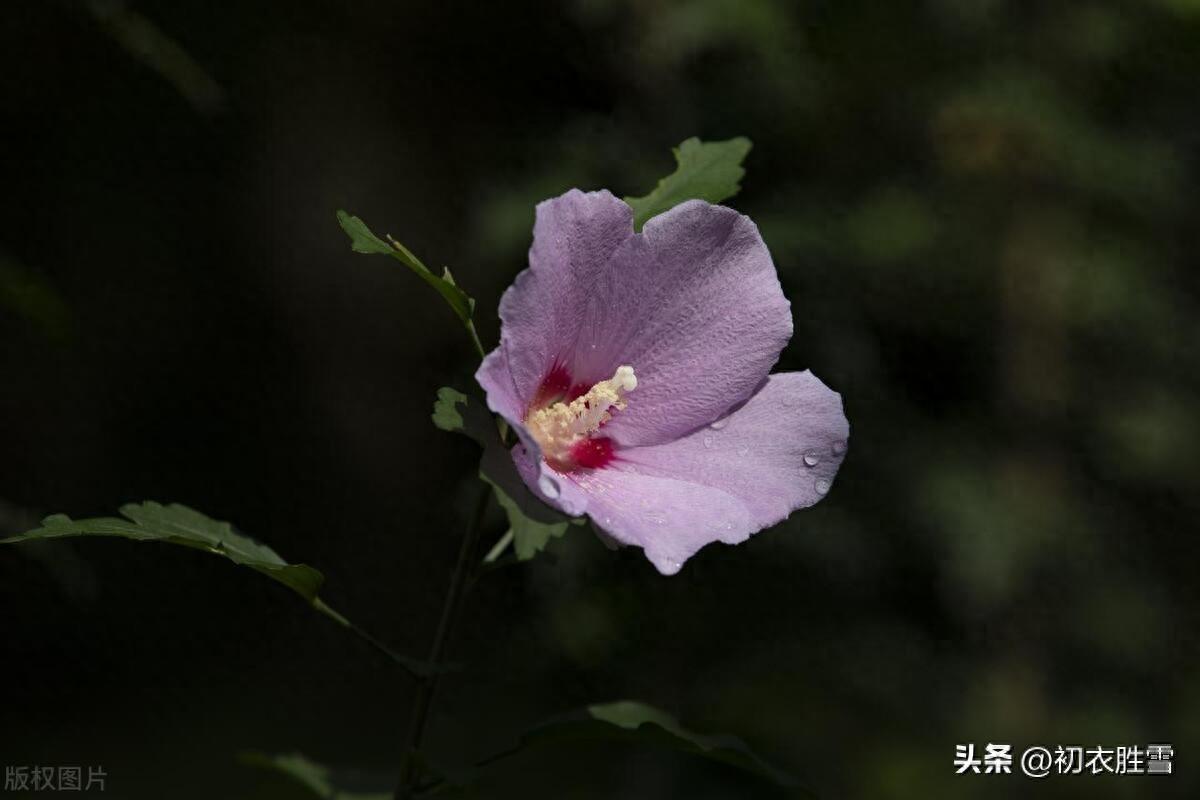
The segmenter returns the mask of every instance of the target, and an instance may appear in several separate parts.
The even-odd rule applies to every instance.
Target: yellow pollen
[[[584,394],[569,403],[560,401],[531,413],[526,420],[527,428],[542,449],[544,457],[552,464],[566,462],[571,447],[590,436],[611,418],[610,409],[622,410],[626,408],[625,395],[637,388],[637,379],[631,366],[619,366],[612,378],[595,384]]]

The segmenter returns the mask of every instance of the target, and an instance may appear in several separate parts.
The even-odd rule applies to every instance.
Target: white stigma
[[[618,367],[612,378],[595,384],[584,394],[569,403],[560,401],[532,412],[526,420],[526,426],[541,448],[546,458],[551,464],[568,462],[570,448],[591,435],[612,418],[610,409],[622,410],[626,408],[625,395],[637,388],[637,379],[632,367],[624,365]]]

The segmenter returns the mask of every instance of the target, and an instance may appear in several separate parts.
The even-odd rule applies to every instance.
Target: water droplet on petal
[[[818,495],[823,496],[827,494],[831,486],[830,481],[823,479],[818,479],[815,484],[815,489]]]
[[[710,425],[711,429],[716,430],[720,430],[724,428],[728,423],[728,418],[724,418],[718,420],[714,422]]]
[[[713,436],[703,436],[703,446],[706,448],[711,448],[713,445]]]
[[[833,442],[831,448],[833,455],[840,455],[844,453],[846,449],[846,445],[845,441],[838,440]]]
[[[552,499],[558,498],[560,494],[560,490],[558,485],[553,479],[546,475],[541,475],[538,481],[538,485],[543,494]]]
[[[803,456],[803,460],[806,466],[811,467],[815,467],[819,462],[819,456],[814,450],[806,451]]]

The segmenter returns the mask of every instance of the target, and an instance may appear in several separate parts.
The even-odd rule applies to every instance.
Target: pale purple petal
[[[586,383],[606,379],[621,363],[632,366],[639,382],[627,406],[606,428],[604,433],[623,446],[666,443],[710,422],[748,398],[764,380],[793,332],[789,303],[784,296],[769,253],[753,221],[735,211],[698,200],[686,202],[647,222],[641,235],[630,238],[613,254],[602,279],[593,285],[593,298],[576,347],[576,375]]]
[[[485,391],[488,407],[495,413],[499,414],[512,425],[520,423],[524,413],[526,402],[517,393],[506,355],[502,347],[497,347],[484,358],[475,376],[477,381]]]
[[[705,545],[714,541],[735,544],[787,517],[792,511],[814,504],[829,492],[846,450],[849,430],[839,396],[809,372],[772,375],[757,393],[727,417],[668,444],[624,449],[613,466],[570,476],[587,494],[587,514],[611,537],[623,543],[642,547],[653,564],[664,574],[676,573],[684,561]]]
[[[506,420],[517,435],[519,440],[512,449],[512,458],[523,480],[542,501],[572,516],[582,515],[586,508],[586,495],[575,485],[547,465],[542,458],[538,445],[526,431],[522,423],[525,403],[516,393],[504,348],[497,348],[486,356],[476,374],[476,379],[485,391],[489,408]]]
[[[792,332],[790,312],[769,254],[753,222],[735,211],[690,200],[648,222],[642,234],[633,234],[631,209],[607,192],[571,192],[539,205],[530,262],[501,300],[502,346],[487,356],[477,375],[492,408],[512,425],[520,440],[511,453],[522,479],[540,499],[570,514],[587,513],[607,537],[641,547],[659,570],[669,574],[708,542],[737,543],[827,494],[845,452],[848,431],[839,396],[807,372],[767,376]],[[604,467],[560,473],[547,464],[523,423],[532,402],[581,391],[612,376],[619,365],[632,365],[639,384],[600,434],[617,443],[616,460]]]
[[[623,446],[667,442],[710,421],[748,398],[769,372],[793,331],[789,303],[784,297],[769,253],[753,221],[733,210],[699,201],[688,201],[649,221],[641,234],[633,234],[630,207],[607,192],[584,193],[575,190],[539,205],[529,269],[522,272],[501,300],[502,341],[516,395],[526,407],[554,365],[565,366],[572,384],[588,387],[611,376],[622,363],[633,367],[640,383],[626,411],[616,416],[605,433]]]
[[[632,209],[607,191],[584,193],[574,189],[559,197],[537,205],[533,242],[529,255],[530,268],[520,273],[500,302],[501,338],[516,394],[526,406],[537,392],[549,369],[557,363],[570,363],[579,331],[592,298],[610,268],[610,257],[622,243],[633,236]]]
[[[518,472],[529,488],[544,502],[570,516],[581,516],[588,510],[588,494],[568,476],[556,471],[545,462],[536,443],[522,428],[517,427],[519,441],[512,449],[512,457]]]

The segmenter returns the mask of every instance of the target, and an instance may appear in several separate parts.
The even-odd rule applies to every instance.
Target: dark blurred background
[[[443,682],[428,740],[435,759],[461,764],[510,745],[521,728],[584,703],[630,697],[662,706],[695,730],[733,732],[826,798],[1196,796],[1200,736],[1198,529],[1200,506],[1200,340],[1196,149],[1200,142],[1200,4],[1194,0],[787,2],[773,0],[472,2],[26,2],[7,2],[0,30],[0,443],[0,527],[22,530],[47,511],[93,517],[142,498],[188,503],[327,573],[329,602],[406,653],[427,650],[475,487],[476,450],[428,423],[438,386],[473,390],[474,357],[448,309],[398,264],[352,254],[333,214],[343,206],[457,277],[477,299],[484,344],[495,342],[497,297],[525,263],[535,203],[574,186],[641,195],[673,167],[668,148],[689,136],[754,139],[741,194],[730,203],[758,221],[793,303],[796,334],[779,368],[812,370],[843,395],[853,432],[848,458],[827,500],[739,547],[706,547],[676,578],[661,578],[636,550],[612,553],[579,528],[534,562],[488,574],[471,594],[452,654],[465,668]],[[103,764],[111,798],[250,798],[263,779],[234,760],[244,750],[303,753],[322,763],[393,770],[414,687],[372,651],[256,573],[177,548],[92,539],[0,551],[0,765]],[[692,758],[613,746],[591,753],[536,751],[511,764],[490,791],[536,797],[775,797],[768,786]],[[1121,745],[1172,742],[1175,776],[955,776],[956,743]],[[494,508],[488,538],[504,532]]]

